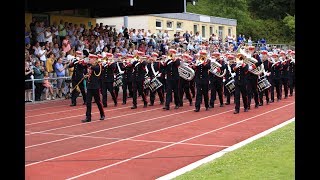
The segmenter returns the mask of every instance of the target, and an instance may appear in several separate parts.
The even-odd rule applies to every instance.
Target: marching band
[[[133,105],[130,109],[136,109],[138,94],[142,99],[144,109],[148,106],[153,106],[157,98],[165,111],[170,109],[170,102],[174,103],[174,110],[183,107],[184,96],[188,101],[190,106],[193,106],[193,99],[195,95],[195,112],[200,112],[200,105],[204,102],[205,109],[213,108],[217,93],[218,95],[220,106],[230,105],[230,98],[234,95],[235,109],[234,114],[240,113],[240,95],[241,93],[245,113],[250,110],[251,99],[253,98],[255,103],[255,108],[264,105],[264,96],[267,105],[274,102],[274,89],[276,93],[277,102],[282,99],[282,92],[285,98],[293,95],[295,83],[295,51],[290,50],[277,52],[269,52],[265,50],[259,51],[253,46],[248,47],[241,47],[238,51],[219,52],[213,49],[203,48],[196,54],[180,51],[179,48],[173,47],[168,49],[168,54],[162,56],[155,52],[151,52],[150,56],[140,51],[135,51],[131,54],[123,55],[120,53],[105,53],[104,56],[91,54],[85,57],[82,52],[76,52],[76,56],[69,66],[74,68],[74,72],[72,76],[72,89],[71,106],[76,106],[76,99],[81,92],[84,104],[87,104],[86,119],[81,122],[91,122],[91,103],[92,95],[100,111],[101,121],[105,118],[103,107],[107,107],[107,90],[110,94],[115,106],[117,106],[119,88],[123,88],[122,105],[126,104],[128,98],[133,98]],[[227,98],[224,104],[223,95]],[[195,88],[195,92],[192,92],[192,88]],[[102,95],[102,101],[99,99]],[[84,84],[86,83],[86,91]]]

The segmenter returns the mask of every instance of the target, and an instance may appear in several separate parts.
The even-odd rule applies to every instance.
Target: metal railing
[[[31,80],[32,84],[32,102],[35,103],[35,81],[41,81],[49,79],[47,80],[53,80],[62,79],[71,80],[71,76],[67,76],[69,77],[58,77],[54,78],[38,79],[31,79],[25,80],[25,84],[26,82],[30,82]]]

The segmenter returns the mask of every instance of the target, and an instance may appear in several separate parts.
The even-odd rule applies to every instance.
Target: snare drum
[[[150,89],[153,93],[155,91],[163,85],[160,81],[161,80],[157,80],[159,79],[155,77],[156,78],[154,78],[150,81],[149,86]]]
[[[120,74],[117,74],[115,80],[114,87],[119,87],[123,85],[123,83],[122,78],[123,80],[122,74],[118,73]]]
[[[270,87],[271,87],[271,85],[269,81],[266,79],[268,78],[262,77],[258,79],[258,85],[257,83],[258,88],[258,91],[261,92],[262,92]]]
[[[234,79],[231,80],[225,85],[230,94],[234,92],[235,90],[235,88]]]

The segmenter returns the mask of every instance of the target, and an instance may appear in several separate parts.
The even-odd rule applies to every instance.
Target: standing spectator
[[[32,81],[27,81],[29,82],[25,82],[25,102],[32,102],[32,96],[31,98],[32,88]],[[30,67],[29,63],[26,60],[25,62],[25,80],[27,80],[31,79],[31,75],[32,77],[34,72]]]
[[[183,38],[188,42],[190,41],[190,35],[188,31],[187,31],[183,34]]]
[[[67,34],[66,28],[64,24],[64,21],[62,20],[60,20],[60,23],[58,27],[59,37],[60,35],[60,41],[64,39],[65,39],[65,37]]]
[[[45,38],[44,34],[45,30],[44,26],[44,22],[39,22],[37,27],[36,25],[37,40],[37,41],[41,43],[45,42]]]
[[[32,43],[31,42],[31,38],[32,36],[30,31],[28,31],[26,25],[25,26],[25,45],[28,44]]]
[[[47,51],[45,49],[45,45],[42,45],[40,50],[39,50],[37,55],[36,53],[37,57],[44,63],[45,66],[46,58],[46,53]]]
[[[53,101],[55,98],[53,92],[53,87],[51,83],[49,81],[49,77],[48,72],[44,72],[44,77],[43,84],[44,88],[47,88],[45,96],[45,99],[48,100],[52,99]],[[50,97],[49,95],[50,92]]]
[[[62,63],[63,61],[61,57],[59,57],[56,64],[55,65],[55,71],[58,78],[61,77],[65,77],[65,69],[67,68],[67,64],[64,64]],[[61,78],[62,79],[57,79],[57,95],[60,99],[62,96],[62,85],[64,88],[65,84],[65,79]]]
[[[49,27],[47,27],[44,34],[45,40],[45,42],[52,42],[53,33],[52,35],[51,31],[51,28]]]
[[[252,46],[252,41],[250,36],[248,39],[248,46]]]
[[[36,89],[35,90],[35,101],[40,101],[41,95],[44,88],[42,84],[43,83],[44,73],[45,71],[43,66],[41,66],[41,64],[40,60],[36,60],[35,65],[34,69],[33,67],[34,74],[34,78],[36,79],[40,79],[41,80],[36,80],[34,81]]]
[[[70,46],[69,36],[65,36],[65,39],[63,39],[62,46],[62,50],[67,53],[68,52],[71,50],[71,44]]]

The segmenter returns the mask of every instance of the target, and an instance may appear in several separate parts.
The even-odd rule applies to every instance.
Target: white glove
[[[235,67],[238,68],[240,65],[240,63],[237,63]]]
[[[215,68],[213,71],[213,73],[217,73],[217,69]]]
[[[73,64],[77,64],[79,61],[75,61]]]
[[[32,75],[29,77],[32,79],[34,79],[34,76]]]
[[[158,73],[156,77],[161,77],[161,74],[163,73]]]
[[[269,73],[266,73],[266,76],[270,76],[271,72],[267,72]]]
[[[234,77],[235,77],[236,73],[231,73],[231,76]]]
[[[251,71],[253,69],[252,66],[249,66],[249,71]]]
[[[223,78],[223,82],[225,82],[225,78]]]

